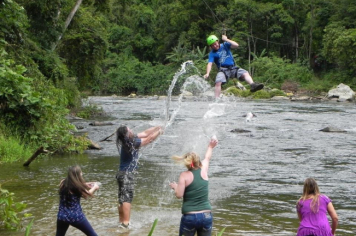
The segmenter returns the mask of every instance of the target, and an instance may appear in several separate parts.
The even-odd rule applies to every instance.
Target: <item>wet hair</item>
[[[82,176],[82,172],[80,166],[76,165],[69,168],[67,177],[61,182],[59,190],[59,193],[67,196],[71,194],[77,195],[77,196],[85,198],[92,197],[93,195],[88,191],[90,188],[86,183]]]
[[[304,201],[309,198],[308,197],[309,195],[313,195],[312,202],[311,200],[310,206],[311,210],[315,213],[319,211],[319,200],[320,192],[317,183],[314,178],[307,178],[304,182],[303,193],[297,203],[298,209],[300,208],[300,202],[303,201]]]
[[[121,126],[117,129],[116,134],[116,145],[120,153],[120,148],[123,148],[126,152],[131,153],[134,149],[133,141],[134,135],[128,135],[128,130],[127,126]]]
[[[173,156],[172,159],[179,163],[183,163],[186,167],[189,171],[190,170],[202,167],[202,162],[201,164],[200,158],[197,154],[193,152],[188,152],[190,153],[187,153],[182,156]]]

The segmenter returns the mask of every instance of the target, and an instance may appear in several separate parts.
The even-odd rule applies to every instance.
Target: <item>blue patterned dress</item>
[[[80,200],[81,197],[73,194],[66,195],[62,194],[60,196],[59,212],[58,210],[57,218],[62,221],[64,221],[70,223],[78,222],[84,219],[85,217],[84,213],[82,211]]]

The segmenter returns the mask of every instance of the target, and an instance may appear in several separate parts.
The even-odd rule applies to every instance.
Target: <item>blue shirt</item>
[[[232,45],[228,42],[223,42],[225,43],[220,44],[220,48],[216,51],[212,50],[209,54],[209,57],[208,62],[214,62],[217,66],[219,69],[221,66],[224,67],[234,66],[235,63],[234,62],[233,56],[230,50],[231,46]]]
[[[138,159],[138,150],[141,144],[141,139],[136,136],[133,140],[133,149],[131,152],[127,152],[123,147],[121,147],[120,158],[120,165],[119,170],[122,171],[127,171],[131,172],[135,170],[137,165]]]
[[[67,195],[61,194],[60,195],[60,199],[59,210],[57,216],[58,219],[65,222],[72,223],[82,221],[85,216],[82,210],[80,203],[80,198],[82,197],[72,194]]]

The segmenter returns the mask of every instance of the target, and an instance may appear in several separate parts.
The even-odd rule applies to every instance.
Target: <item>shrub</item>
[[[35,145],[42,146],[50,151],[67,150],[77,148],[79,152],[85,149],[86,147],[78,145],[70,131],[76,128],[64,118],[68,113],[67,107],[70,99],[76,97],[75,92],[68,92],[67,95],[65,90],[54,87],[52,82],[43,78],[39,78],[35,79],[24,76],[26,69],[23,65],[16,65],[10,60],[3,58],[0,61],[0,116],[1,120],[6,126],[10,130],[17,133],[21,141]],[[0,50],[0,55],[6,55],[6,52]],[[66,91],[76,91],[69,89]]]
[[[24,159],[25,158],[29,158],[32,154],[32,150],[26,144],[26,146],[20,143],[22,142],[17,138],[13,137],[9,137],[7,138],[1,135],[0,136],[0,162],[12,162]]]
[[[93,118],[99,116],[103,116],[104,114],[104,112],[102,108],[103,107],[99,107],[95,104],[89,104],[87,105],[82,107],[77,110],[76,113],[77,116],[86,119]]]
[[[232,87],[230,87],[226,89],[223,93],[228,95],[230,94],[236,96],[241,96],[242,90],[238,89],[240,88]]]
[[[274,90],[269,91],[269,93],[271,97],[278,96],[286,96],[286,95],[283,91],[276,89],[272,89]]]
[[[21,225],[21,221],[22,217],[21,217],[17,214],[22,211],[26,208],[26,204],[18,202],[14,202],[14,193],[12,193],[7,190],[2,188],[0,183],[0,228],[11,229],[19,229]],[[24,217],[30,216],[30,214],[25,214]]]
[[[269,87],[276,88],[281,88],[281,86],[285,80],[296,81],[296,82],[305,83],[309,82],[313,77],[312,71],[307,67],[302,65],[298,63],[292,63],[288,60],[276,57],[260,57],[255,60],[251,65],[255,68],[254,80],[260,81],[264,83],[269,85]]]
[[[253,93],[252,96],[255,99],[268,99],[272,97],[272,95],[267,91],[263,90],[259,90],[259,91]]]
[[[242,90],[234,86],[230,87],[224,91],[223,92],[224,94],[231,95],[231,94],[235,96],[244,97],[249,97],[252,93],[248,90]]]

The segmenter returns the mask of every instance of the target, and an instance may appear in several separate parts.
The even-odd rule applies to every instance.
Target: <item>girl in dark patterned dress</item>
[[[98,236],[94,230],[86,218],[83,212],[80,204],[80,200],[82,197],[86,199],[93,196],[94,193],[99,187],[98,183],[94,182],[85,182],[82,176],[82,172],[80,167],[76,165],[69,168],[67,178],[61,181],[59,191],[60,199],[59,210],[57,216],[57,227],[56,236],[64,236],[70,225],[80,230],[85,234],[89,236]]]

